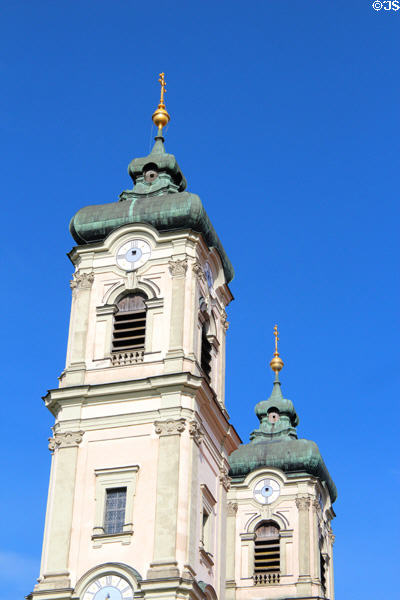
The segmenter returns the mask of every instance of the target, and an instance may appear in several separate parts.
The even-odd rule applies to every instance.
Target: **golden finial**
[[[159,80],[158,80],[161,85],[161,90],[160,101],[157,108],[153,114],[152,119],[154,123],[158,128],[157,136],[162,136],[162,129],[167,125],[170,120],[170,117],[166,109],[164,101],[164,94],[166,91],[165,74],[160,72],[159,76]]]
[[[279,339],[278,332],[278,327],[276,324],[274,328],[275,344],[275,350],[274,355],[271,361],[270,362],[270,366],[273,371],[278,375],[279,371],[283,368],[284,364],[282,360],[279,355],[278,348],[278,343]]]

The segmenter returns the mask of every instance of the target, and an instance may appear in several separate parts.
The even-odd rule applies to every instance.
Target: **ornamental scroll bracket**
[[[73,275],[73,279],[69,282],[73,293],[80,289],[90,289],[93,283],[94,279],[94,272],[86,273],[82,273],[78,271]]]
[[[202,442],[204,437],[204,433],[203,433],[200,425],[196,420],[192,420],[189,424],[189,434],[190,436],[196,444],[198,446],[200,446]]]
[[[164,421],[155,421],[154,423],[155,429],[155,433],[160,436],[175,435],[180,435],[185,429],[186,422],[184,418],[180,418],[175,420],[171,419]]]
[[[58,449],[74,447],[78,447],[82,440],[83,434],[84,436],[84,431],[77,431],[73,432],[58,433],[54,434],[54,437],[48,439],[49,442],[48,447],[52,453]]]
[[[170,260],[168,264],[169,264],[169,270],[171,274],[172,277],[185,277],[188,266],[188,262],[187,259],[178,259],[176,260]]]

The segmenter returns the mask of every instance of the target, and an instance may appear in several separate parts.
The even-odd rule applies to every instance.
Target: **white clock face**
[[[132,271],[145,264],[151,255],[151,247],[146,241],[139,239],[132,239],[119,247],[116,256],[117,265],[125,271]]]
[[[254,488],[253,495],[256,501],[261,504],[270,504],[275,501],[279,497],[280,493],[280,485],[275,479],[266,478],[259,481]]]
[[[134,593],[132,588],[126,580],[116,575],[104,575],[92,582],[84,593],[82,600],[133,600]]]

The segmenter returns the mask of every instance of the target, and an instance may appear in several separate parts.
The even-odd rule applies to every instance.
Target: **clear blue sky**
[[[299,436],[316,440],[339,490],[334,525],[337,600],[371,600],[393,596],[398,586],[399,537],[398,364],[398,259],[399,87],[400,11],[374,11],[369,0],[182,1],[84,0],[31,1],[3,0],[0,20],[2,161],[0,182],[3,208],[2,327],[3,399],[1,405],[3,490],[1,504],[0,570],[2,574],[2,600],[16,600],[30,591],[38,574],[50,461],[47,445],[52,420],[40,397],[54,386],[64,365],[69,316],[71,265],[65,254],[74,245],[68,230],[69,219],[82,205],[115,201],[122,190],[132,186],[125,169],[131,158],[147,154],[152,133],[150,116],[158,100],[157,74],[166,71],[168,110],[173,118],[166,134],[166,149],[176,155],[192,192],[199,193],[237,272],[231,287],[235,300],[229,309],[227,372],[227,407],[244,441],[256,424],[253,406],[271,393],[272,377],[267,366],[273,351],[272,327],[278,321],[281,333],[281,352],[286,364],[281,378],[285,395],[293,400],[300,417]]]

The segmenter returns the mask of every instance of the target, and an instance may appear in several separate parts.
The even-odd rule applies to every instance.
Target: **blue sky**
[[[69,314],[72,266],[65,254],[74,245],[68,230],[69,219],[82,205],[115,201],[122,190],[132,186],[125,169],[132,157],[147,155],[154,132],[150,118],[159,98],[158,72],[166,71],[167,106],[172,118],[166,134],[166,149],[175,154],[193,192],[199,193],[237,273],[231,287],[235,299],[229,309],[230,324],[227,357],[227,407],[244,442],[256,424],[253,405],[269,396],[273,377],[267,366],[273,351],[272,325],[279,323],[282,356],[286,364],[281,377],[284,395],[292,399],[300,416],[299,434],[318,443],[339,491],[334,522],[336,593],[340,600],[369,600],[392,595],[397,588],[400,474],[398,444],[398,319],[397,236],[398,224],[400,11],[374,11],[369,0],[301,1],[141,2],[129,0],[30,1],[4,0],[1,9],[0,40],[2,156],[0,185],[3,203],[2,333],[3,399],[1,404],[3,493],[1,503],[3,519],[0,555],[3,600],[13,600],[29,593],[38,574],[50,460],[47,444],[52,420],[40,397],[54,386],[64,366]]]

